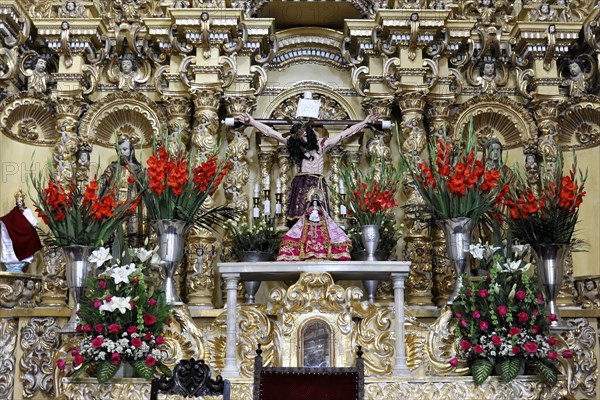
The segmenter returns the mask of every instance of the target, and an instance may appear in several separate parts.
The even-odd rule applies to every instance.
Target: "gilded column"
[[[188,305],[204,308],[213,308],[213,293],[215,286],[214,266],[218,258],[208,254],[217,254],[215,239],[212,233],[204,229],[194,228],[189,234],[187,250],[189,259],[193,261],[188,263],[185,283],[187,290]],[[209,158],[217,152],[218,146],[217,138],[219,125],[219,120],[217,112],[219,105],[221,93],[220,85],[216,84],[201,85],[189,90],[192,94],[195,107],[194,118],[195,126],[192,130],[191,137],[191,150],[193,164],[198,165]],[[202,207],[208,209],[214,206],[213,200],[210,196]],[[202,256],[198,256],[199,249],[202,249]]]
[[[392,161],[390,143],[392,136],[390,130],[383,131],[375,131],[372,137],[367,142],[367,155],[372,159]],[[378,114],[380,119],[384,119],[389,120],[393,102],[393,98],[389,96],[370,96],[365,98],[362,104],[368,114]],[[379,178],[380,169],[377,169],[376,179]],[[381,163],[376,164],[376,168],[380,168]]]
[[[330,150],[329,155],[331,161],[330,164],[330,178],[329,187],[339,191],[340,179],[340,170],[339,166],[343,156],[343,151],[340,146],[336,146]],[[341,217],[340,212],[340,202],[337,197],[332,195],[332,191],[330,188],[330,204],[331,216],[335,221],[338,225],[343,226],[344,222]]]
[[[68,301],[67,294],[67,284],[65,274],[65,265],[59,250],[45,247],[43,251],[43,259],[41,305],[45,307],[65,307]]]
[[[277,149],[277,158],[279,169],[279,177],[281,182],[282,204],[282,214],[278,221],[278,226],[285,227],[287,222],[287,211],[289,200],[289,189],[290,177],[291,163],[288,150],[286,146],[279,146]]]
[[[169,150],[173,152],[180,151],[184,151],[189,142],[190,134],[190,127],[189,116],[191,112],[191,103],[189,98],[182,96],[173,96],[165,95],[163,98],[168,120],[170,134],[167,146]]]
[[[432,305],[432,254],[429,233],[429,222],[423,215],[421,211],[423,200],[414,186],[409,180],[405,188],[407,197],[405,219],[408,233],[405,237],[405,251],[412,263],[410,272],[406,284],[408,292],[407,301],[408,305]],[[426,96],[420,92],[409,92],[402,95],[399,100],[399,107],[403,112],[401,126],[401,130],[404,140],[401,151],[410,158],[418,157],[426,150],[427,138],[423,122],[423,113],[426,103]]]
[[[56,129],[59,134],[58,142],[54,145],[53,162],[57,178],[66,188],[75,179],[77,174],[78,156],[79,145],[80,141],[77,135],[76,130],[83,108],[83,104],[81,99],[76,97],[64,97],[53,94],[52,98],[56,111]]]

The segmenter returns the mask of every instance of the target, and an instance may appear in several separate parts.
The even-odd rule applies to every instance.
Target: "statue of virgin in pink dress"
[[[313,199],[310,205],[302,217],[293,226],[284,237],[281,243],[277,261],[292,261],[325,260],[345,261],[350,260],[351,242],[347,235],[343,231],[332,219],[316,199]]]

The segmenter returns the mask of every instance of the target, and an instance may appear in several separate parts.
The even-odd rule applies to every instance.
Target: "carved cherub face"
[[[74,1],[67,1],[65,5],[65,9],[70,12],[75,11],[76,7],[76,2]]]
[[[86,151],[84,151],[80,153],[79,158],[78,160],[80,165],[85,165],[89,162],[90,158],[89,153]]]
[[[572,77],[574,77],[579,76],[582,72],[580,67],[578,63],[574,62],[571,62],[569,65],[569,71]]]
[[[121,63],[121,71],[125,74],[130,74],[133,70],[133,63],[132,61],[127,59],[123,59]]]
[[[595,285],[594,281],[590,280],[589,280],[585,282],[585,286],[586,290],[591,291],[595,289]]]
[[[540,7],[540,12],[544,14],[549,14],[550,10],[550,8],[548,4],[546,3],[542,3]]]
[[[46,62],[47,61],[42,58],[38,58],[37,60],[34,68],[36,72],[41,73],[45,72],[47,64]]]
[[[487,62],[489,63],[485,63],[483,69],[483,76],[489,78],[494,77],[495,73],[495,67],[494,63],[493,63]]]

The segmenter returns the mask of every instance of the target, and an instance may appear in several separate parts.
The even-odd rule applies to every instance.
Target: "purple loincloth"
[[[319,187],[323,191],[325,199],[321,202],[324,206],[328,214],[330,214],[328,189],[325,180],[322,176],[313,174],[297,174],[293,179],[291,185],[290,194],[287,212],[287,219],[295,221],[303,215],[310,203],[310,199],[307,199],[307,194],[309,190],[315,187]]]

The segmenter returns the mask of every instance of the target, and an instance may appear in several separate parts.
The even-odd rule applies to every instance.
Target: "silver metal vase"
[[[257,262],[268,262],[276,260],[271,253],[259,251],[239,251],[236,253],[240,262],[252,263]],[[246,291],[246,304],[254,304],[256,294],[260,287],[262,281],[256,281],[252,280],[250,281],[244,281],[242,282]]]
[[[380,237],[378,225],[361,225],[361,239],[364,247],[367,253],[367,261],[377,261],[375,255],[379,242]]]
[[[183,304],[179,296],[175,287],[173,278],[175,271],[179,266],[184,255],[185,245],[186,239],[191,225],[182,220],[165,219],[153,221],[152,225],[156,231],[158,238],[158,244],[159,248],[158,253],[165,271],[165,279],[163,283],[163,289],[167,303],[173,305],[179,305]]]
[[[556,299],[562,285],[564,270],[564,262],[570,248],[568,244],[542,244],[532,244],[537,263],[537,270],[541,285],[545,293],[547,315],[555,314],[557,318],[549,324],[552,329],[559,330],[566,329],[566,325],[560,317],[558,308],[556,303]]]
[[[448,300],[447,304],[450,305],[457,297],[463,284],[462,276],[465,272],[470,260],[470,255],[469,248],[471,244],[471,234],[477,220],[465,217],[458,217],[449,219],[437,221],[438,226],[443,229],[445,235],[447,256],[449,260],[453,262],[457,278],[456,283],[453,291]]]
[[[79,323],[78,313],[80,309],[80,303],[85,283],[91,271],[90,266],[89,258],[95,247],[91,246],[75,245],[61,247],[62,252],[65,263],[65,270],[68,286],[73,299],[74,305],[69,319],[63,328],[63,333],[69,333],[76,332],[76,328]]]

